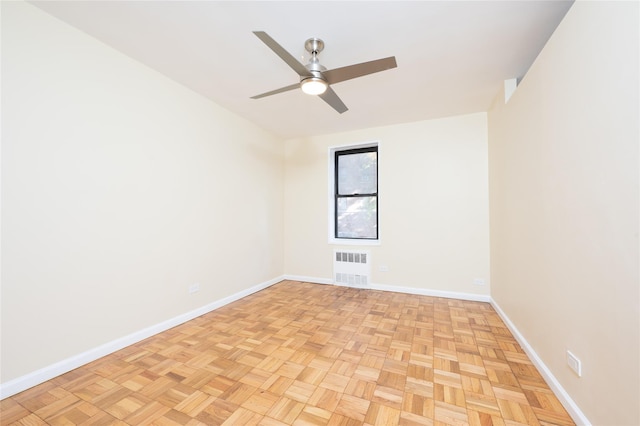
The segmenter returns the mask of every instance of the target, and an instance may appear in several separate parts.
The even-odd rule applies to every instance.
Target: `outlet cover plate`
[[[567,350],[567,364],[574,372],[578,377],[581,377],[581,361],[573,354],[571,352]]]

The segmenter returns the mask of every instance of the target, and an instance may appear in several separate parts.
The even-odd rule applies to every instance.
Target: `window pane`
[[[377,238],[377,197],[351,197],[349,198],[339,198],[337,201],[337,238]]]
[[[377,152],[365,152],[363,153],[340,155],[338,157],[338,195],[366,194],[377,193]]]

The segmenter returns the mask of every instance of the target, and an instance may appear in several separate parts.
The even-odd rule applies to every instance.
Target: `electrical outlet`
[[[474,278],[473,283],[474,285],[478,285],[481,286],[485,285],[485,280],[482,278]]]
[[[379,268],[380,271],[383,272],[387,272],[389,271],[389,267],[386,265],[380,265]]]
[[[569,351],[567,349],[567,365],[575,372],[578,377],[581,377],[581,361],[573,354]]]
[[[188,289],[189,294],[192,294],[198,292],[200,288],[200,284],[198,283],[193,283],[195,284],[191,284]]]

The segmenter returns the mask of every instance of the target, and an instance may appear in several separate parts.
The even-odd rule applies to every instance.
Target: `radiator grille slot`
[[[370,285],[371,266],[370,263],[370,253],[366,251],[346,250],[336,250],[334,252],[334,280],[336,284],[361,287]]]

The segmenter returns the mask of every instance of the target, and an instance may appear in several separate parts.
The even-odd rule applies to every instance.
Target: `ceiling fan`
[[[318,55],[324,48],[324,42],[317,38],[310,38],[305,43],[305,49],[312,55],[308,65],[303,65],[266,33],[261,30],[252,32],[272,50],[300,76],[300,82],[251,97],[251,99],[257,99],[299,88],[305,93],[318,96],[333,108],[341,114],[348,110],[346,106],[329,85],[397,67],[395,56],[328,70],[319,63]]]

